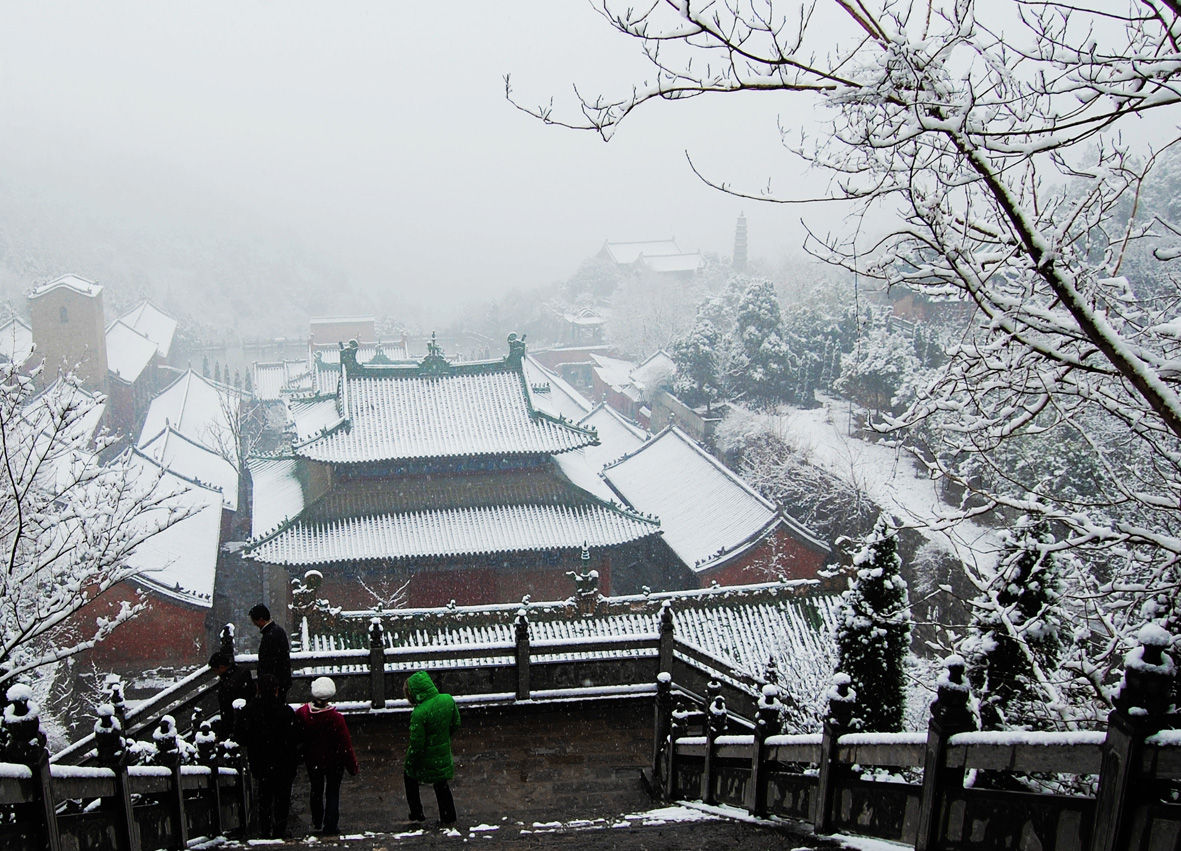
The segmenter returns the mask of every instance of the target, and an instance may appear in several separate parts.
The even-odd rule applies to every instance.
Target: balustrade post
[[[235,659],[235,627],[233,623],[224,624],[219,633],[220,650],[227,655],[229,659]]]
[[[166,715],[161,718],[158,726],[152,735],[158,750],[158,762],[170,769],[170,779],[169,802],[177,829],[173,841],[173,848],[183,849],[187,847],[189,837],[187,820],[185,811],[181,769],[182,758],[178,745],[175,721],[171,715]]]
[[[137,826],[135,822],[127,765],[126,742],[122,734],[122,727],[111,704],[101,704],[97,710],[98,718],[94,727],[94,737],[99,764],[109,768],[114,772],[115,794],[102,802],[105,808],[115,813],[115,835],[116,847],[122,851],[138,851],[140,846]]]
[[[670,601],[666,600],[661,604],[659,624],[659,655],[658,662],[659,668],[658,672],[668,672],[671,676],[674,657],[674,624],[673,613]]]
[[[241,838],[249,838],[252,803],[251,798],[251,784],[248,761],[244,749],[235,740],[222,741],[219,745],[221,752],[221,763],[231,765],[237,770],[236,793],[236,802],[240,810],[240,822]]]
[[[814,828],[817,833],[832,833],[836,821],[838,788],[849,773],[848,767],[840,762],[838,745],[840,736],[849,731],[857,697],[849,676],[841,671],[833,675],[832,685],[826,693],[828,708],[823,722],[820,759],[812,817]]]
[[[969,687],[964,678],[965,662],[961,656],[952,655],[945,658],[946,671],[937,684],[937,696],[931,707],[925,758],[915,847],[916,851],[932,851],[941,847],[947,822],[946,803],[947,791],[963,788],[964,768],[952,769],[947,766],[948,740],[955,734],[975,729],[975,722],[969,708]]]
[[[653,782],[659,789],[662,781],[661,771],[665,748],[670,747],[669,736],[671,727],[672,703],[672,676],[666,671],[661,671],[657,676],[657,693],[655,703],[654,737],[652,767],[653,771],[652,776]]]
[[[208,721],[202,721],[195,735],[194,740],[199,762],[209,769],[208,796],[209,794],[212,817],[211,831],[213,836],[221,836],[223,832],[219,770],[220,766],[219,754],[216,735]]]
[[[669,732],[669,745],[667,755],[663,792],[665,800],[673,800],[675,794],[679,791],[676,784],[676,742],[687,734],[686,718],[688,711],[680,701],[677,706],[672,713]]]
[[[379,618],[375,617],[370,620],[369,633],[369,656],[371,703],[372,708],[381,709],[385,707],[386,701],[386,693],[384,628]]]
[[[517,685],[516,700],[527,700],[530,696],[530,646],[529,625],[526,610],[522,608],[518,610],[514,624],[516,645],[515,652],[517,679]]]
[[[750,781],[747,797],[748,811],[761,818],[767,816],[767,764],[769,760],[769,749],[766,743],[767,738],[779,734],[781,727],[781,706],[778,687],[770,682],[763,686],[756,714]]]
[[[1162,729],[1171,699],[1175,669],[1169,656],[1164,651],[1172,643],[1172,636],[1162,628],[1150,622],[1138,634],[1139,646],[1125,657],[1125,671],[1112,711],[1108,717],[1108,728],[1102,749],[1101,766],[1090,849],[1094,851],[1116,851],[1133,846],[1132,824],[1136,805],[1159,799],[1159,794],[1142,774],[1142,757],[1146,738]]]
[[[714,792],[716,763],[716,739],[725,732],[728,720],[724,698],[718,693],[710,702],[707,707],[706,732],[706,752],[701,781],[701,799],[704,804],[710,805],[718,803]]]
[[[15,684],[7,690],[6,695],[9,705],[4,708],[3,721],[8,740],[7,757],[10,761],[29,767],[39,807],[43,838],[48,851],[61,851],[63,846],[56,818],[56,809],[46,739],[39,720],[39,707],[32,697],[31,689],[26,684]]]
[[[102,691],[107,701],[113,708],[115,717],[119,723],[121,730],[126,730],[126,705],[124,697],[124,683],[119,675],[112,673],[105,676]]]

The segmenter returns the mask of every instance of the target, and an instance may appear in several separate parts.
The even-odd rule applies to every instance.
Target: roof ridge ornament
[[[444,355],[442,347],[438,344],[436,332],[432,331],[431,337],[427,342],[427,354],[421,363],[419,369],[419,374],[423,376],[446,376],[452,374],[453,368]]]
[[[526,334],[518,335],[514,332],[508,335],[507,340],[509,350],[504,362],[509,366],[515,368],[520,368],[524,359],[526,351]]]

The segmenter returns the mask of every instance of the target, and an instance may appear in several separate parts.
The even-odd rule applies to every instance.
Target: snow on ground
[[[991,567],[995,564],[999,541],[995,532],[971,521],[952,522],[954,510],[940,500],[935,483],[905,450],[888,442],[872,443],[849,435],[851,420],[850,403],[822,397],[823,407],[809,410],[790,409],[774,417],[773,430],[808,461],[864,492],[876,503],[894,514],[925,537],[968,563]]]

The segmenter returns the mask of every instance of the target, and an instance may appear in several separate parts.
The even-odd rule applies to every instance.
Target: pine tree
[[[221,374],[222,374],[220,361],[216,361],[214,369],[214,380],[219,383],[221,382]]]
[[[837,670],[848,675],[860,699],[852,722],[862,730],[877,732],[899,731],[903,723],[906,690],[904,664],[909,645],[911,618],[907,586],[900,572],[901,560],[897,552],[896,531],[883,515],[854,558],[855,575],[841,598],[836,635],[838,658]]]
[[[683,401],[691,405],[707,404],[719,394],[721,388],[718,373],[718,350],[722,338],[711,321],[699,311],[694,327],[687,336],[677,341],[673,347],[672,355],[677,367],[676,391]]]
[[[969,663],[969,677],[974,693],[980,697],[981,729],[994,730],[1028,726],[1039,717],[1038,709],[1046,698],[1038,683],[1038,676],[1052,673],[1057,667],[1064,646],[1059,567],[1056,555],[1047,548],[1055,541],[1045,520],[1023,516],[1006,536],[998,570],[973,604],[972,625],[962,650]]]
[[[735,354],[732,363],[731,380],[736,391],[755,404],[771,405],[783,401],[793,401],[797,368],[796,358],[785,340],[781,312],[773,285],[765,279],[755,279],[749,284],[738,306],[735,322],[734,339]]]
[[[204,354],[202,357],[202,375],[207,378],[209,377],[209,364],[208,355]]]

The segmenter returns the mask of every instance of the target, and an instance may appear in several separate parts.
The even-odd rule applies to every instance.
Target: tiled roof
[[[777,509],[677,428],[670,427],[630,454],[606,467],[602,474],[615,491],[631,506],[661,518],[665,541],[685,564],[696,569],[708,567],[710,563],[769,531],[778,521]]]
[[[631,242],[607,242],[604,247],[607,254],[614,262],[623,265],[629,265],[634,263],[642,257],[650,257],[666,255],[681,255],[683,251],[673,238],[668,240]]]
[[[307,441],[328,430],[339,426],[343,421],[337,407],[337,400],[333,398],[316,398],[312,399],[293,399],[287,402],[288,415],[293,428],[296,442],[301,443]]]
[[[177,522],[140,544],[128,559],[128,565],[142,572],[135,579],[157,593],[205,608],[211,608],[221,529],[222,495],[217,491],[192,483],[161,469],[155,462],[134,450],[131,456],[131,464],[147,482],[160,475],[158,494],[175,494],[178,501],[193,508],[196,513]],[[147,521],[153,522],[152,512],[148,512]]]
[[[530,398],[534,409],[556,417],[563,417],[572,421],[577,421],[593,408],[589,401],[556,373],[548,369],[530,355],[523,360],[523,371],[530,390]]]
[[[464,556],[580,547],[585,542],[594,547],[618,545],[659,533],[656,524],[605,505],[596,503],[572,506],[556,504],[501,505],[345,518],[323,522],[296,521],[270,537],[251,545],[247,555],[262,562],[286,565],[312,565],[373,560]]]
[[[238,499],[239,476],[233,464],[222,455],[181,434],[171,427],[167,427],[159,433],[141,442],[137,449],[172,472],[186,479],[220,491],[222,495],[224,507],[231,511],[238,511]]]
[[[595,371],[603,382],[612,387],[618,389],[629,386],[632,382],[631,374],[636,365],[632,362],[599,354],[591,353],[590,357],[596,365]]]
[[[696,271],[704,267],[704,260],[699,252],[671,255],[653,255],[643,254],[640,258],[639,262],[652,271],[668,273],[673,272],[687,272]]]
[[[154,343],[161,358],[168,357],[177,327],[177,320],[168,315],[152,304],[145,300],[119,319]]]
[[[341,463],[352,463],[473,456],[556,454],[595,442],[594,434],[531,410],[521,372],[506,368],[474,369],[447,375],[425,376],[413,367],[405,369],[390,368],[386,374],[349,375],[339,391],[341,411],[347,422],[327,434],[311,438],[295,447],[296,454],[314,460]]]
[[[33,341],[31,329],[23,320],[15,317],[0,327],[0,362],[10,362],[21,365],[29,358],[33,350]]]
[[[60,287],[65,287],[86,295],[96,295],[102,291],[102,286],[74,274],[66,274],[50,282],[34,288],[29,294],[29,298],[36,298]]]
[[[305,502],[303,489],[298,477],[299,461],[291,458],[254,458],[249,461],[253,490],[252,513],[252,537],[260,537],[285,522],[296,517],[304,510]]]
[[[606,404],[601,403],[579,421],[581,425],[595,428],[599,436],[600,445],[585,447],[575,451],[556,456],[556,461],[564,474],[575,484],[603,499],[616,500],[617,496],[600,474],[605,465],[639,448],[650,437],[644,430]]]
[[[136,381],[157,353],[157,347],[155,343],[121,320],[117,320],[108,327],[105,335],[106,341],[108,370],[121,380],[130,384]]]
[[[185,372],[155,397],[150,404],[141,433],[140,441],[150,439],[170,425],[180,434],[214,451],[219,451],[232,441],[233,430],[229,422],[229,414],[235,410],[240,402],[240,393],[232,387],[215,383],[190,369]]]
[[[296,360],[262,363],[255,362],[252,366],[252,387],[255,398],[264,401],[276,401],[282,398],[283,391],[291,391],[295,383],[308,376],[309,368],[306,360]],[[301,385],[301,389],[311,389]]]
[[[840,596],[816,593],[808,583],[772,583],[756,585],[604,598],[591,616],[584,617],[570,601],[526,604],[531,642],[658,634],[661,605],[667,600],[673,608],[676,637],[700,648],[716,658],[732,661],[734,669],[756,677],[762,674],[769,659],[775,658],[782,677],[790,683],[794,660],[805,659],[831,671],[832,637]],[[369,618],[379,614],[386,626],[386,647],[450,647],[511,643],[514,639],[514,620],[521,603],[507,605],[342,613],[335,634],[311,633],[307,638],[311,651],[367,648]]]
[[[677,372],[676,363],[670,355],[663,350],[658,350],[637,366],[631,372],[630,377],[633,383],[650,395],[651,390],[675,376]]]

